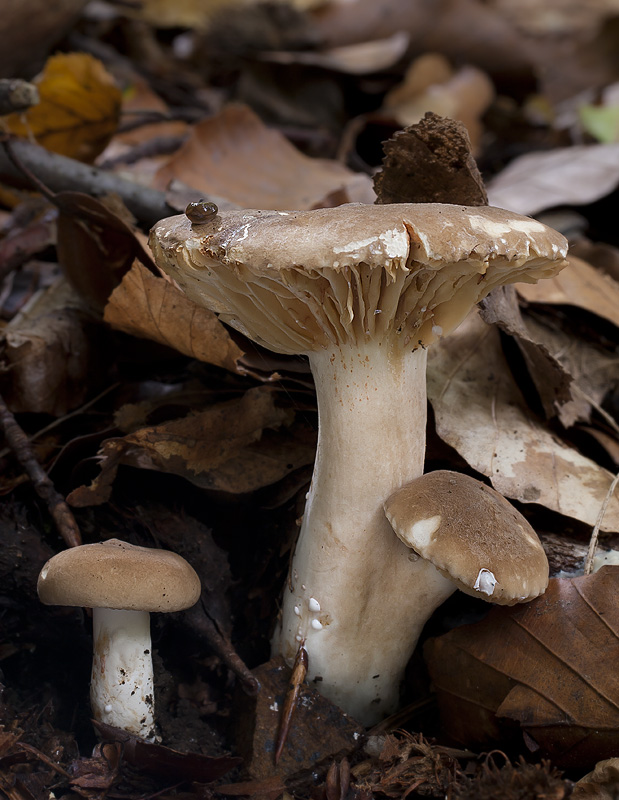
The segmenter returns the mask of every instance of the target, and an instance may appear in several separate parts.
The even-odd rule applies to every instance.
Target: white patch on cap
[[[313,619],[311,623],[311,627],[315,630],[321,630],[323,626],[319,619]]]
[[[476,590],[489,596],[493,594],[497,581],[493,573],[489,570],[483,567],[479,572],[473,587]]]
[[[379,236],[379,239],[383,241],[385,245],[385,254],[390,258],[407,258],[409,247],[409,239],[407,233],[402,230],[396,229],[387,231]]]
[[[294,613],[296,616],[300,616],[301,614],[299,606],[294,605]]]
[[[353,254],[369,247],[372,252],[380,252],[390,259],[401,258],[406,258],[408,254],[409,244],[408,235],[404,230],[394,229],[383,232],[377,236],[369,237],[365,239],[353,241],[341,246],[332,248],[334,253],[340,253]]]
[[[351,253],[361,249],[369,246],[377,241],[378,237],[374,236],[363,240],[359,240],[351,242],[343,246],[333,248],[334,253]]]
[[[320,603],[313,597],[310,597],[308,604],[309,610],[313,612],[319,612],[321,609]]]
[[[432,328],[432,333],[437,336],[441,336],[443,332],[443,330],[442,326],[438,325],[433,325]]]
[[[110,704],[106,704],[104,707],[105,714],[106,713],[111,713],[113,709],[113,706]]]
[[[430,542],[434,533],[438,530],[442,520],[441,514],[428,518],[419,520],[412,525],[411,534],[411,544],[418,550],[427,546]]]
[[[541,233],[545,231],[545,225],[534,220],[522,220],[514,219],[504,222],[500,222],[489,220],[479,215],[474,215],[469,217],[469,223],[474,230],[485,232],[492,236],[497,238],[513,230],[519,231],[528,235],[535,233]]]

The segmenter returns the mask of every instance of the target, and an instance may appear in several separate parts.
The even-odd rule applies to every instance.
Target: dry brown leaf
[[[23,113],[9,115],[4,121],[10,132],[25,138],[31,137],[48,150],[83,161],[92,162],[103,149],[117,128],[122,95],[113,78],[100,61],[85,53],[58,54],[49,58],[42,74],[35,80],[40,96],[40,102]]]
[[[183,147],[158,171],[155,182],[158,188],[165,189],[174,179],[209,195],[223,197],[241,207],[282,210],[291,209],[299,210],[334,205],[333,196],[337,195],[337,203],[359,200],[373,202],[370,178],[357,175],[337,161],[309,158],[296,149],[281,133],[265,126],[249,108],[241,105],[230,105],[219,114],[197,124]]]
[[[583,205],[601,198],[613,191],[619,182],[619,143],[556,148],[550,151],[530,153],[517,158],[487,185],[490,204],[526,215],[531,215],[552,207],[562,205]]]
[[[188,124],[180,120],[163,121],[159,120],[149,124],[143,124],[131,129],[116,133],[98,159],[98,163],[102,163],[120,158],[137,146],[143,145],[150,140],[165,137],[182,137],[188,132]],[[165,102],[155,93],[141,76],[133,75],[129,86],[123,91],[121,113],[127,120],[139,119],[140,115],[158,113],[165,115],[169,113],[169,109]],[[122,174],[135,174],[139,183],[148,183],[152,175],[165,159],[165,155],[139,159],[138,163],[122,163]]]
[[[431,54],[426,54],[412,64],[402,82],[386,95],[382,111],[390,114],[404,127],[415,124],[421,120],[427,111],[462,122],[467,129],[474,151],[478,148],[483,130],[480,119],[492,101],[495,93],[493,83],[484,71],[472,66],[464,66],[444,78],[437,72],[440,77],[434,82],[420,89],[420,71],[425,72]]]
[[[199,306],[190,300],[173,284],[161,277],[155,276],[136,260],[132,267],[112,294],[104,311],[104,320],[114,328],[138,337],[150,339],[173,348],[185,355],[236,372],[245,372],[237,363],[243,354],[213,312]]]
[[[570,255],[568,259],[568,265],[558,274],[536,284],[517,284],[516,288],[521,297],[530,302],[553,304],[563,304],[576,306],[599,316],[619,327],[619,283],[609,276],[580,258]]]
[[[275,405],[273,392],[264,386],[248,390],[242,398],[221,403],[183,418],[139,430],[125,437],[106,440],[99,455],[101,473],[90,486],[76,488],[67,498],[74,507],[98,504],[108,501],[119,464],[180,475],[199,487],[236,494],[249,492],[276,482],[297,468],[314,460],[314,444],[301,437],[295,439],[294,432],[285,431],[280,435],[271,435],[265,430],[291,425],[292,413]]]
[[[361,75],[384,70],[395,66],[406,53],[409,43],[409,37],[404,31],[398,31],[386,38],[353,44],[321,51],[287,51],[283,52],[277,51],[265,52],[261,54],[261,58],[267,61],[284,64],[302,64],[316,66],[348,74]]]
[[[498,331],[486,325],[473,313],[458,330],[429,349],[428,394],[434,410],[438,435],[455,449],[475,470],[489,477],[495,489],[510,498],[527,503],[535,503],[593,526],[612,481],[610,473],[562,442],[540,423],[531,412],[511,374],[500,344]],[[619,500],[614,498],[610,501],[602,526],[602,530],[619,531]]]
[[[615,603],[619,584],[619,568],[606,566],[593,575],[570,579],[552,579],[546,594],[525,605],[493,609],[482,622],[457,628],[427,643],[425,653],[432,680],[437,692],[445,730],[460,742],[477,745],[494,740],[510,729],[502,727],[502,721],[517,722],[527,735],[530,746],[536,746],[558,766],[590,767],[599,759],[612,756],[619,747],[619,675],[616,666],[619,655],[619,606]]]

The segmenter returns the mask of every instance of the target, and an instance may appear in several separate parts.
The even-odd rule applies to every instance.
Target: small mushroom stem
[[[124,730],[150,741],[156,740],[154,717],[154,686],[150,629],[150,614],[144,611],[93,608],[93,629],[94,647],[91,686],[91,706],[96,720]]]
[[[319,423],[318,447],[312,483],[283,601],[281,626],[275,635],[274,648],[292,662],[300,641],[304,639],[309,661],[308,679],[319,681],[320,691],[360,721],[370,725],[397,708],[400,681],[423,626],[434,609],[454,591],[454,585],[423,559],[411,560],[411,551],[396,536],[383,512],[383,503],[394,490],[423,473],[426,418],[426,352],[422,348],[404,353],[397,342],[385,339],[309,354],[318,397]]]

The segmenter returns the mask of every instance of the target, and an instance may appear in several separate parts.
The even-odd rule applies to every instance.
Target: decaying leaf
[[[394,66],[400,61],[407,51],[409,43],[409,36],[402,31],[398,31],[386,38],[353,44],[321,51],[304,51],[300,52],[286,51],[266,52],[261,55],[263,59],[272,62],[286,64],[301,64],[310,65],[354,75],[361,75],[380,71]]]
[[[556,148],[547,152],[530,153],[517,158],[488,184],[489,204],[527,215],[531,215],[555,206],[566,205],[583,205],[592,202],[612,192],[619,182],[619,143],[612,143]]]
[[[102,310],[111,293],[135,259],[155,270],[150,254],[146,250],[137,233],[131,225],[131,215],[118,197],[112,196],[100,200],[80,192],[65,191],[54,194],[52,201],[60,211],[57,224],[57,246],[59,259],[67,276],[80,295],[88,301],[94,309]]]
[[[93,721],[96,730],[105,741],[115,744],[121,749],[123,761],[146,774],[160,776],[170,782],[179,781],[191,781],[208,783],[221,777],[241,763],[241,758],[228,755],[213,757],[196,752],[183,753],[163,745],[145,741],[127,732],[97,721]]]
[[[179,181],[211,196],[222,197],[245,208],[292,209],[298,210],[329,206],[344,202],[359,201],[374,202],[370,179],[366,176],[359,176],[337,161],[310,158],[301,153],[279,132],[264,125],[249,108],[241,105],[230,105],[217,115],[195,125],[188,140],[157,174],[156,185],[163,189],[173,180]]]
[[[547,418],[558,415],[567,428],[581,415],[583,419],[588,419],[588,406],[583,401],[582,408],[574,408],[572,377],[541,336],[533,336],[523,318],[514,288],[504,286],[493,291],[481,304],[480,316],[487,324],[495,324],[512,336],[520,348],[529,372],[539,394]]]
[[[104,311],[104,320],[114,328],[139,337],[148,338],[171,347],[184,354],[235,372],[243,372],[238,363],[243,353],[230,336],[215,314],[189,300],[176,286],[163,278],[155,276],[136,260],[131,269],[124,277],[120,285],[114,290]]]
[[[572,800],[615,800],[619,794],[619,758],[614,757],[599,762],[592,771],[579,780],[575,785],[571,796]]]
[[[389,113],[404,127],[418,123],[427,111],[462,122],[466,127],[474,150],[478,149],[483,128],[480,119],[494,98],[494,87],[489,77],[481,70],[472,66],[465,66],[454,72],[446,60],[435,54],[425,54],[411,64],[402,82],[386,95],[383,107],[383,113]],[[447,64],[449,72],[444,73],[438,63]],[[426,74],[432,82],[424,86]],[[436,79],[432,79],[432,72],[436,73]]]
[[[510,498],[527,503],[536,503],[590,525],[594,525],[612,480],[610,473],[562,442],[540,423],[529,409],[510,371],[501,348],[498,331],[483,324],[477,315],[472,314],[458,330],[429,350],[428,395],[433,407],[438,435],[454,448],[475,470],[489,477],[495,489]],[[619,531],[619,501],[614,497],[610,502],[602,526],[602,530]]]
[[[546,594],[525,605],[493,609],[482,622],[457,628],[427,643],[425,653],[432,680],[437,692],[444,726],[451,736],[467,744],[483,745],[506,733],[510,723],[518,723],[530,747],[550,757],[557,766],[590,767],[600,759],[613,757],[619,747],[619,675],[616,666],[619,655],[619,606],[615,603],[619,584],[619,567],[606,566],[593,575],[570,579],[552,579]]]
[[[180,475],[199,487],[238,494],[252,491],[275,482],[297,468],[314,460],[314,444],[302,438],[297,441],[293,435],[271,438],[266,430],[291,425],[292,413],[275,405],[273,392],[265,386],[248,390],[240,399],[220,403],[185,417],[155,426],[141,429],[124,437],[105,440],[99,456],[101,472],[90,486],[76,488],[67,498],[74,507],[98,504],[108,501],[118,467],[122,464]]]
[[[44,413],[59,416],[80,405],[93,385],[92,381],[97,372],[101,371],[102,355],[94,322],[88,313],[84,304],[65,280],[59,280],[41,294],[27,310],[13,319],[5,328],[2,335],[4,380],[3,395],[14,412]]]
[[[104,148],[116,129],[120,112],[121,94],[113,79],[100,61],[85,53],[57,54],[49,58],[43,72],[35,82],[40,94],[40,103],[23,113],[11,115],[5,119],[5,123],[11,132],[22,137],[33,137],[41,145],[51,151],[83,161],[92,162]]]
[[[592,266],[581,258],[569,255],[567,266],[555,276],[535,284],[517,284],[516,288],[521,297],[529,302],[572,305],[581,308],[599,316],[619,327],[619,283],[599,269]]]

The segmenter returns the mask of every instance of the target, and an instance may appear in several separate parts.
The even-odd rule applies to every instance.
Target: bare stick
[[[39,93],[37,87],[33,84],[21,79],[5,79],[0,79],[0,115],[23,111],[39,102]]]
[[[82,543],[80,532],[72,512],[64,499],[56,490],[48,476],[36,459],[25,432],[20,427],[2,397],[0,395],[0,427],[11,450],[22,467],[32,482],[36,492],[46,503],[51,515],[62,538],[69,547],[77,546]]]
[[[184,621],[193,631],[206,640],[211,647],[234,674],[238,677],[245,692],[252,697],[259,693],[260,686],[258,681],[237,653],[229,639],[220,632],[214,622],[205,611],[203,603],[198,603],[192,608],[185,611],[183,617]]]
[[[152,225],[162,218],[178,213],[175,209],[168,205],[164,193],[140,185],[117,175],[51,152],[26,140],[12,139],[10,147],[17,159],[44,184],[54,192],[69,191],[78,191],[98,197],[109,194],[118,194],[129,209],[139,221],[147,225]],[[24,173],[11,158],[5,147],[0,147],[0,177],[24,181]]]

